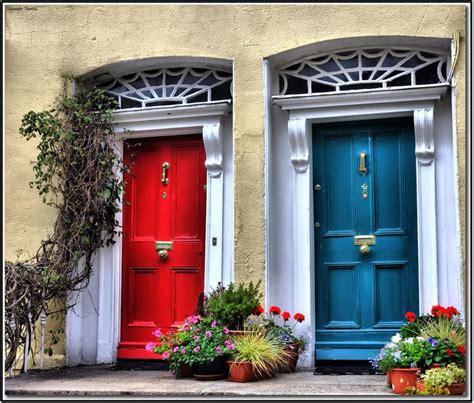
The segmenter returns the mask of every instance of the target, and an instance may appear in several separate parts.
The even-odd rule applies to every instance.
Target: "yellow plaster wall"
[[[457,30],[465,37],[466,11],[464,5],[230,5],[103,5],[19,5],[6,7],[6,66],[5,201],[6,258],[13,259],[17,248],[34,252],[54,221],[54,212],[44,206],[27,184],[33,177],[30,161],[35,160],[35,145],[20,138],[18,131],[23,113],[48,107],[59,93],[63,84],[61,76],[65,74],[82,74],[100,66],[119,61],[161,56],[189,56],[222,58],[234,60],[235,224],[235,280],[264,279],[264,111],[263,58],[287,50],[320,41],[354,36],[396,35],[438,37],[450,37]],[[457,136],[459,181],[460,219],[463,235],[465,228],[465,95],[465,53],[462,49],[456,73],[457,83]]]

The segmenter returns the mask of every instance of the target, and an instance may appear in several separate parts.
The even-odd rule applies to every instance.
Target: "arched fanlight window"
[[[280,79],[279,91],[281,95],[304,94],[313,94],[363,89],[386,89],[392,87],[415,86],[430,84],[447,83],[447,55],[434,51],[392,48],[361,48],[359,49],[313,55],[284,65],[279,69]]]
[[[180,105],[227,100],[232,100],[231,88],[232,74],[222,70],[186,67],[184,68],[165,68],[142,71],[110,80],[97,86],[104,89],[118,100],[120,109],[137,108],[143,108],[155,106]]]

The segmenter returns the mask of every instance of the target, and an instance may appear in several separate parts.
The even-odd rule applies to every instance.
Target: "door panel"
[[[149,341],[153,340],[152,331],[158,327],[168,331],[195,311],[198,297],[204,286],[204,256],[206,196],[205,191],[206,178],[204,145],[200,136],[177,136],[179,137],[144,139],[130,141],[130,147],[125,147],[124,160],[129,165],[133,160],[132,171],[124,176],[125,184],[123,216],[122,295],[121,339],[117,358],[160,358],[156,354],[148,353],[144,348]],[[160,257],[155,247],[155,241],[173,242],[167,258]],[[167,171],[163,168],[165,163],[169,164]]]
[[[416,184],[413,124],[410,118],[371,121],[335,123],[314,126],[313,142],[316,297],[316,359],[367,359],[373,357],[398,329],[404,321],[404,313],[408,310],[418,312],[418,284],[416,214]],[[371,245],[369,253],[363,254],[355,243],[355,235],[375,235],[375,245]]]

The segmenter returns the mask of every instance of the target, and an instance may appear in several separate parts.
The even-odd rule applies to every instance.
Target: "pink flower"
[[[223,330],[224,335],[225,334],[228,334],[229,333],[229,329],[226,328],[226,326]]]
[[[170,353],[167,351],[165,351],[165,353],[164,351],[162,355],[163,359],[167,360],[165,359],[168,359],[170,357]]]
[[[230,340],[226,340],[225,343],[226,346],[229,347],[229,345],[233,344],[232,343]]]
[[[196,353],[198,353],[200,350],[200,346],[196,346],[193,351]]]
[[[174,353],[177,353],[179,351],[179,347],[177,345],[173,350]]]
[[[149,342],[146,346],[145,349],[149,352],[154,352],[154,350],[156,346],[157,345],[153,342]]]
[[[218,354],[222,353],[222,348],[219,346],[216,347],[216,351]]]
[[[199,336],[196,335],[192,338],[194,338],[194,341],[198,341],[199,340]]]
[[[183,347],[181,351],[182,354],[185,354],[186,352],[186,348]]]
[[[230,350],[234,350],[235,348],[235,347],[231,342],[231,344],[227,346]]]
[[[161,329],[159,328],[157,329],[153,332],[152,331],[152,335],[158,338],[161,336]]]
[[[210,331],[206,331],[205,335],[207,336],[205,337],[211,338],[212,337],[212,333]]]
[[[217,326],[217,322],[215,321],[214,320],[211,324],[211,328],[215,328]]]

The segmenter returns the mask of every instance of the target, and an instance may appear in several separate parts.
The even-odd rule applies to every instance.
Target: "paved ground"
[[[81,366],[77,367],[40,371],[36,371],[5,380],[5,392],[7,397],[14,398],[20,396],[171,396],[199,396],[208,398],[223,396],[258,397],[271,396],[308,396],[341,395],[352,396],[357,395],[361,397],[365,395],[376,396],[388,395],[394,397],[386,385],[386,377],[382,375],[314,375],[309,371],[301,371],[291,374],[280,374],[274,378],[263,381],[244,383],[237,383],[224,380],[216,381],[197,381],[192,378],[175,380],[172,374],[167,371],[149,371],[117,370],[111,366]]]

